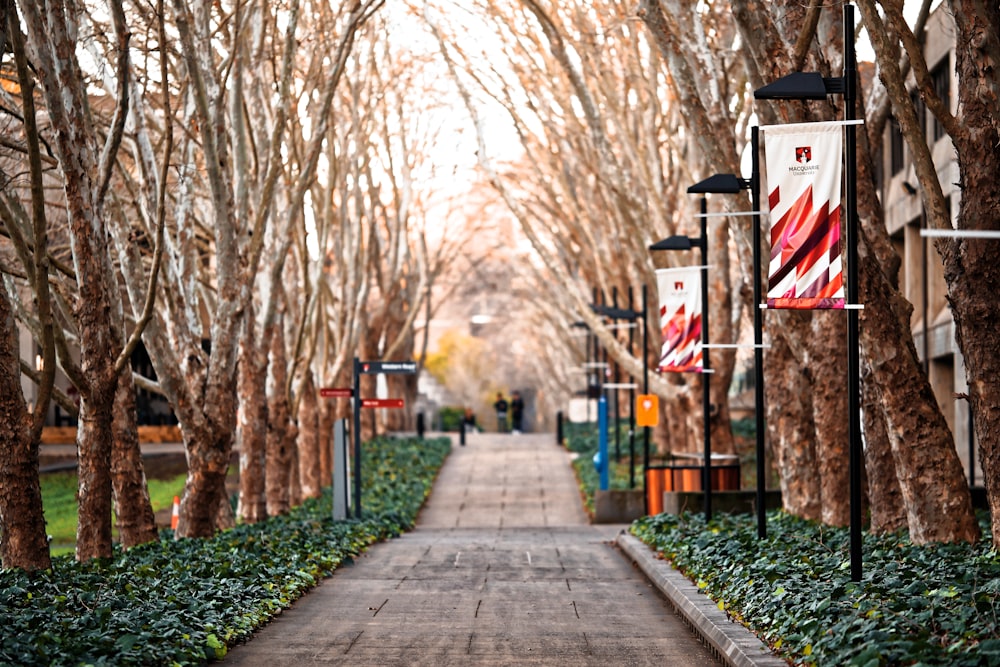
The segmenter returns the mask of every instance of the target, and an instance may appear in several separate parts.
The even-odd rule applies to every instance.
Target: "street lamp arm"
[[[613,307],[600,304],[591,304],[591,309],[596,313],[615,320],[633,321],[643,316],[643,313],[635,310]]]
[[[755,90],[754,95],[755,99],[794,100],[824,100],[829,95],[839,94],[843,95],[848,92],[847,77],[824,77],[816,72],[794,72],[780,78],[773,82]]]

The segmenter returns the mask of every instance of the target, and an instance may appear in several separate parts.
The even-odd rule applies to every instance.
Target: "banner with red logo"
[[[656,270],[660,309],[660,321],[662,344],[658,368],[659,372],[699,372],[703,371],[702,352],[701,274],[701,266]]]
[[[763,128],[770,214],[771,253],[768,274],[767,304],[769,308],[812,309],[843,308],[845,303],[840,242],[843,123],[833,122],[779,125]]]

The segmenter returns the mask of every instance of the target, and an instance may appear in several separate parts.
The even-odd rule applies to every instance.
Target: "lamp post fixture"
[[[755,99],[793,100],[821,100],[836,94],[842,95],[844,103],[845,136],[844,159],[845,164],[844,209],[846,224],[848,351],[850,544],[851,576],[853,581],[860,581],[862,576],[862,494],[861,479],[863,452],[860,413],[860,378],[858,292],[857,239],[858,233],[857,210],[857,184],[856,133],[854,122],[856,110],[857,66],[855,48],[854,7],[847,3],[843,9],[844,39],[844,68],[842,77],[824,77],[814,72],[798,72],[787,75],[770,84],[755,90]]]
[[[689,250],[694,247],[700,248],[701,270],[701,312],[702,366],[702,400],[704,429],[703,434],[704,449],[703,454],[702,484],[703,494],[703,510],[706,522],[710,521],[712,514],[711,451],[710,382],[711,366],[708,346],[709,342],[708,283],[708,274],[707,200],[703,195],[701,202],[700,237],[691,237],[679,235],[670,236],[649,246],[649,251],[666,250]],[[688,192],[693,192],[689,187]]]

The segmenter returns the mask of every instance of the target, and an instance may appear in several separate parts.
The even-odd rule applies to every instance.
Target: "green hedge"
[[[987,516],[980,517],[986,537],[977,544],[914,546],[904,534],[864,537],[863,581],[856,583],[850,579],[849,532],[775,512],[768,514],[768,537],[757,539],[755,517],[718,514],[707,526],[702,515],[657,515],[634,522],[631,532],[655,549],[710,596],[729,616],[744,623],[782,656],[795,664],[879,666],[884,665],[929,665],[972,666],[1000,664],[1000,558],[991,546]]]
[[[452,406],[445,406],[439,409],[440,428],[443,432],[459,432],[464,422],[464,408]]]
[[[594,511],[594,495],[599,486],[599,475],[592,460],[599,447],[599,430],[596,423],[570,423],[564,426],[564,446],[578,456],[572,462],[585,509],[592,516]],[[609,428],[609,456],[610,460],[609,477],[609,489],[625,490],[630,488],[630,464],[628,448],[628,421],[619,421],[619,438],[621,458],[619,462],[614,462],[614,433],[613,426]],[[642,475],[643,456],[642,449],[641,430],[637,430],[635,442],[636,451],[635,488],[641,489],[643,484]]]
[[[160,541],[116,553],[112,559],[80,564],[68,557],[55,557],[53,569],[33,574],[11,569],[0,572],[0,664],[45,665],[57,664],[190,665],[225,656],[228,647],[244,639],[339,566],[375,542],[396,536],[411,527],[450,448],[450,440],[380,439],[363,445],[363,520],[333,521],[329,489],[323,498],[310,501],[286,514],[255,525],[242,525],[211,538],[175,540],[167,530]]]

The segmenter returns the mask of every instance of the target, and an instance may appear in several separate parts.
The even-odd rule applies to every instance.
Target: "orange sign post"
[[[658,396],[649,394],[637,395],[636,404],[636,425],[642,427],[654,427],[658,425],[659,413],[659,403]]]

